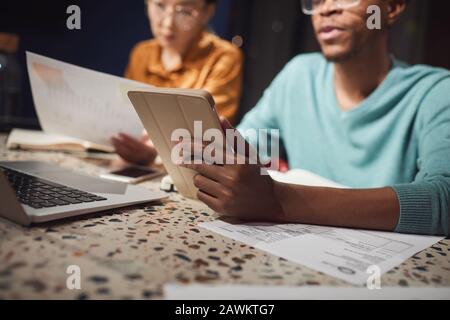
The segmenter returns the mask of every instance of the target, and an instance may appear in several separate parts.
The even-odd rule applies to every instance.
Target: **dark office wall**
[[[18,55],[22,68],[23,89],[22,100],[23,111],[20,115],[28,119],[35,119],[35,115],[25,65],[25,50],[34,52],[67,62],[100,71],[116,75],[123,75],[131,48],[138,42],[151,37],[149,23],[146,16],[144,0],[63,0],[15,1],[7,0],[0,3],[0,32],[11,32],[20,35],[20,49]],[[211,23],[211,27],[219,36],[228,37],[228,10],[229,0],[219,0],[217,13]],[[77,4],[81,10],[81,30],[67,30],[66,21],[69,15],[65,11],[70,4]],[[36,120],[30,124],[37,125]],[[30,123],[24,119],[24,124]]]
[[[450,1],[431,0],[428,10],[428,28],[426,29],[424,57],[424,63],[435,65],[450,69],[450,21],[449,17],[450,9]]]
[[[274,77],[292,57],[299,53],[298,46],[305,40],[302,36],[302,24],[306,18],[301,14],[300,0],[233,0],[230,15],[233,22],[230,27],[233,33],[243,38],[243,49],[245,53],[245,65],[243,95],[241,103],[239,118],[243,116],[250,108],[254,106],[261,96],[264,90],[270,83]]]
[[[109,73],[119,75],[123,73],[130,49],[136,42],[151,37],[144,9],[144,0],[57,0],[21,1],[3,0],[0,6],[0,31],[8,31],[18,33],[21,37],[19,58],[22,63],[24,90],[23,95],[24,115],[30,118],[35,117],[25,68],[24,50],[29,50],[82,66]],[[256,104],[265,89],[280,70],[296,54],[319,50],[312,32],[310,19],[301,12],[300,0],[219,0],[217,13],[212,22],[212,26],[219,36],[229,39],[237,35],[242,37],[245,56],[244,91],[240,112],[241,116]],[[450,1],[436,0],[412,0],[410,6],[399,24],[392,30],[391,45],[392,51],[398,58],[411,63],[421,63],[450,68],[450,25],[448,17]],[[66,9],[69,4],[78,4],[82,11],[82,29],[78,31],[69,31],[66,27]]]

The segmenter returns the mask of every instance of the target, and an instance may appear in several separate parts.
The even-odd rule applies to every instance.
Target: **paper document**
[[[374,265],[378,267],[381,274],[391,269],[418,252],[443,239],[443,237],[419,236],[393,233],[317,226],[298,224],[280,224],[258,223],[233,224],[220,220],[199,224],[199,226],[222,235],[242,242],[275,255],[358,285],[364,284],[372,273],[367,272],[369,267]]]
[[[311,186],[317,186],[337,188],[348,188],[333,181],[327,179],[308,171],[300,169],[294,169],[285,173],[269,170],[268,173],[274,180],[285,183],[306,185]]]
[[[136,137],[141,137],[143,126],[127,96],[127,92],[131,90],[144,90],[151,87],[145,84],[94,71],[52,59],[29,52],[27,52],[27,65],[35,107],[41,126],[46,133],[56,134],[79,139],[106,146],[111,146],[109,138],[120,132],[124,132]]]
[[[311,286],[306,286],[292,287],[288,286],[234,285],[188,285],[166,284],[163,288],[165,299],[170,300],[379,300],[450,300],[450,288],[446,287],[383,287],[379,289],[370,290],[366,288],[347,287]]]
[[[364,284],[373,271],[367,269],[372,266],[378,267],[381,274],[393,268],[418,252],[443,239],[443,237],[422,236],[373,231],[295,224],[246,223],[240,224],[233,224],[220,219],[212,222],[203,223],[199,226],[222,235],[245,243],[275,255],[358,285]],[[268,171],[273,179],[281,182],[314,186],[345,188],[346,187],[305,170],[296,169],[284,173]]]

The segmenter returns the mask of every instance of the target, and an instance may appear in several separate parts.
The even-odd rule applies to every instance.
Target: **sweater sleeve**
[[[396,228],[396,232],[435,235],[450,235],[450,94],[450,76],[435,84],[422,101],[417,116],[417,136],[419,145],[418,150],[418,173],[413,183],[394,185],[393,188],[397,194],[400,205],[400,218]]]

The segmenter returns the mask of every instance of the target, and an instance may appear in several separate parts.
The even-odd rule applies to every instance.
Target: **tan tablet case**
[[[221,129],[220,121],[214,108],[215,103],[212,97],[207,91],[190,89],[176,89],[152,88],[145,91],[129,91],[128,96],[132,103],[160,156],[167,171],[172,178],[176,187],[181,194],[190,198],[196,198],[197,190],[193,183],[194,171],[175,165],[171,160],[171,153],[173,144],[171,141],[171,136],[173,131],[180,128],[187,129],[194,138],[194,121],[202,121],[202,137],[205,130],[211,128]]]

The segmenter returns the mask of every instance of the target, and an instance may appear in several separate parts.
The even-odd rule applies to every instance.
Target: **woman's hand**
[[[111,138],[111,142],[119,156],[128,162],[140,165],[148,165],[152,163],[155,159],[157,155],[157,151],[145,133],[140,140],[133,137],[124,133],[120,133],[119,135]]]

